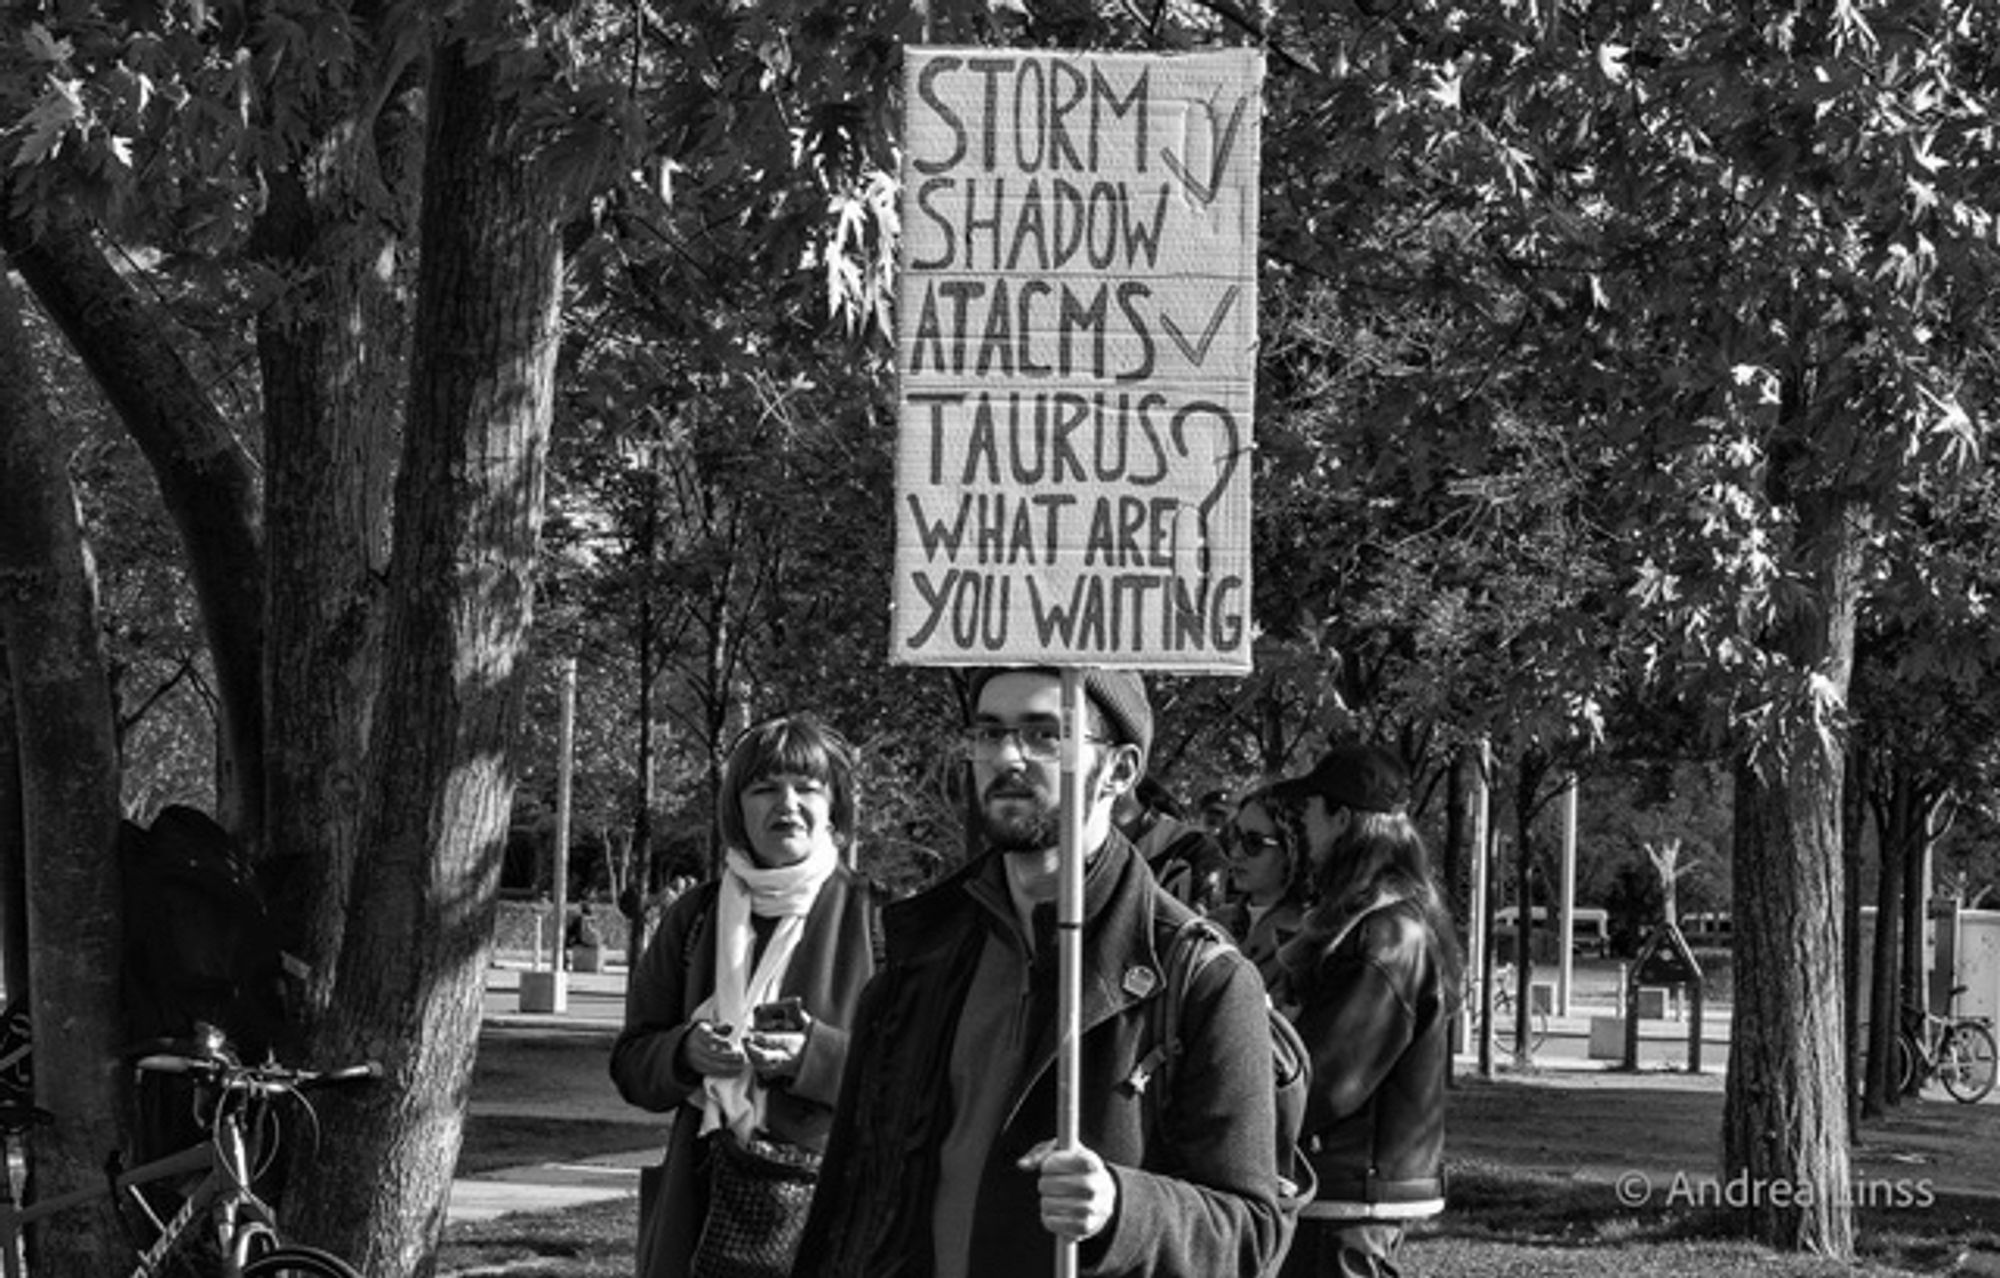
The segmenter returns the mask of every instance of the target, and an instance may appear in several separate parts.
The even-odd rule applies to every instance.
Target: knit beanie
[[[1153,735],[1153,715],[1143,678],[1139,673],[1129,670],[1086,667],[1082,674],[1087,698],[1097,707],[1117,743],[1137,745],[1140,755],[1140,771],[1144,772]],[[990,679],[1009,673],[1038,673],[1060,677],[1060,670],[1053,667],[983,667],[973,673],[970,684],[970,703],[976,708],[982,688]]]

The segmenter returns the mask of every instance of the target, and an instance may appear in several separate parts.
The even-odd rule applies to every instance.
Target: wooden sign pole
[[[1058,946],[1057,1147],[1066,1151],[1080,1148],[1080,1064],[1084,849],[1085,784],[1083,739],[1088,718],[1082,671],[1075,667],[1062,667],[1062,821],[1056,925]],[[1056,1278],[1076,1278],[1078,1260],[1076,1242],[1070,1238],[1056,1239]]]

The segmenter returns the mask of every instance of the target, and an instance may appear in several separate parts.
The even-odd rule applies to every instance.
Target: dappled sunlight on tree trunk
[[[322,1064],[376,1057],[388,1071],[383,1084],[327,1101],[323,1146],[296,1168],[311,1180],[287,1205],[301,1238],[348,1256],[366,1273],[423,1274],[431,1268],[460,1141],[514,778],[508,761],[521,711],[556,351],[563,188],[538,167],[524,128],[524,86],[544,69],[533,53],[448,42],[437,50],[432,71],[416,325],[403,456],[396,494],[382,690],[374,706],[359,853],[328,1016],[313,1041]]]
[[[357,59],[352,82],[314,96],[307,105],[315,120],[310,146],[270,179],[271,194],[251,240],[251,252],[285,285],[282,295],[258,313],[257,342],[265,411],[267,602],[267,860],[281,936],[310,969],[303,1020],[322,1014],[331,993],[363,800],[367,716],[380,676],[382,588],[388,565],[399,396],[406,370],[405,239],[415,200],[402,190],[420,161],[421,126],[407,100],[419,85],[409,63],[381,30],[372,30],[369,53]]]
[[[1847,1259],[1854,1253],[1854,1215],[1848,1199],[1850,1157],[1841,970],[1841,750],[1833,716],[1851,678],[1856,607],[1860,596],[1861,518],[1837,499],[1800,500],[1802,561],[1818,565],[1821,607],[1797,610],[1777,628],[1772,645],[1790,659],[1800,682],[1799,704],[1778,714],[1736,768],[1734,883],[1736,986],[1732,1011],[1730,1064],[1725,1085],[1724,1148],[1726,1176],[1745,1176],[1753,1198],[1743,1216],[1753,1236],[1773,1245]]]

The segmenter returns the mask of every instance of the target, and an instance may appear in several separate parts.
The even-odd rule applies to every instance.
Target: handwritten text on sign
[[[1261,60],[1250,50],[1172,57],[974,49],[909,49],[906,64],[907,118],[899,324],[901,387],[893,660],[918,664],[1051,662],[1235,673],[1250,668],[1249,475],[1256,333],[1257,165]]]

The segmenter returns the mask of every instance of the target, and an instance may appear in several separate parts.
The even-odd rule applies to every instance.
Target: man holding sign
[[[1155,1041],[1164,952],[1188,910],[1164,891],[1111,821],[1114,802],[1144,775],[1153,715],[1139,674],[1096,669],[1084,672],[1082,851],[1084,858],[1078,1148],[1057,1150],[1055,902],[1061,822],[1062,677],[1048,668],[976,671],[968,739],[985,854],[926,892],[885,911],[886,965],[862,997],[833,1131],[795,1275],[867,1278],[882,1274],[980,1278],[1050,1273],[1055,1262],[1049,1236],[1074,1240],[1083,1275],[1249,1275],[1269,1268],[1282,1246],[1271,1055],[1263,986],[1256,969],[1231,950],[1205,965],[1187,992],[1179,1020],[1182,1048],[1166,1094],[1148,1103],[1133,1076]]]

